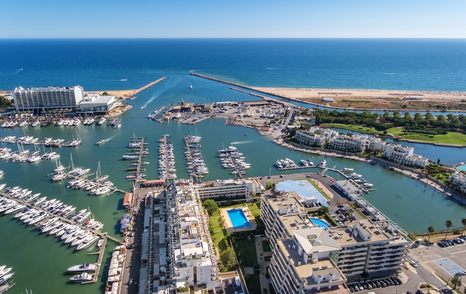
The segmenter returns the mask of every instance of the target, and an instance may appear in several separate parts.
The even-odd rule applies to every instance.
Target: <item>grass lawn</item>
[[[254,203],[242,203],[236,204],[229,206],[221,206],[221,208],[234,208],[247,206],[251,212],[254,217],[256,218],[260,217],[260,209],[255,201]]]
[[[219,211],[213,214],[209,219],[212,241],[216,247],[220,252],[226,250],[229,246],[227,239],[227,233],[223,226],[221,216]]]
[[[238,259],[243,269],[243,273],[245,273],[244,268],[245,267],[257,268],[258,267],[256,250],[254,238],[251,239],[251,241],[246,238],[235,238],[235,250],[237,254]],[[252,275],[245,274],[246,283],[250,293],[261,293],[261,288],[259,275],[257,272]]]
[[[340,123],[326,123],[319,125],[319,127],[336,128],[359,132],[369,134],[383,134],[383,132],[379,131],[372,127],[368,127],[360,125],[338,124]]]
[[[402,127],[395,127],[387,130],[387,132],[393,135],[398,136],[402,139],[415,140],[428,143],[449,144],[466,146],[466,135],[458,132],[448,132],[444,135],[433,135],[418,133],[408,132],[404,132]]]
[[[271,252],[271,248],[269,242],[265,240],[263,240],[262,243],[262,247],[264,252]]]
[[[313,181],[315,180],[309,179],[307,180],[324,196],[327,200],[331,200],[332,198],[320,188],[318,184]]]

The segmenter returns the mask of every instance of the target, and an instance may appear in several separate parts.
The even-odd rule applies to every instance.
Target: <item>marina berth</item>
[[[29,226],[34,226],[42,234],[56,237],[64,243],[78,251],[88,248],[94,244],[101,238],[103,225],[102,223],[92,218],[91,213],[88,209],[84,209],[77,211],[75,207],[65,204],[59,200],[55,199],[48,199],[45,197],[40,197],[40,193],[33,194],[30,190],[24,189],[20,187],[8,187],[2,186],[0,194],[0,215],[11,215],[17,220]]]
[[[52,182],[59,182],[68,179],[69,181],[66,187],[70,189],[86,191],[91,195],[98,196],[107,195],[111,194],[116,191],[115,185],[109,179],[108,181],[109,176],[101,173],[100,161],[98,162],[98,166],[94,178],[90,178],[93,173],[89,173],[92,170],[79,167],[75,167],[71,157],[71,165],[67,168],[62,165],[61,162],[57,162],[57,165],[54,171],[50,174]]]
[[[238,150],[235,146],[231,145],[224,149],[220,149],[217,154],[219,158],[223,168],[230,170],[232,175],[242,178],[251,166],[252,165],[245,161],[245,156],[240,152]]]
[[[174,154],[173,145],[170,141],[170,135],[164,135],[159,139],[158,160],[158,170],[159,178],[164,179],[177,179],[175,164],[175,158]]]
[[[201,143],[202,138],[198,136],[188,136],[184,138],[185,146],[185,156],[187,168],[189,175],[196,181],[208,174],[209,171],[205,163],[200,150],[201,148]]]
[[[126,171],[128,171],[128,175],[126,177],[127,180],[138,182],[141,182],[145,180],[145,172],[146,170],[145,166],[149,162],[144,161],[145,157],[149,154],[149,151],[146,147],[146,143],[144,138],[140,138],[133,135],[128,144],[128,153],[122,156],[122,160],[129,161],[129,165]]]

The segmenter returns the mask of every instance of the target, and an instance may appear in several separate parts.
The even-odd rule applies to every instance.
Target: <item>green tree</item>
[[[445,239],[446,239],[450,229],[453,225],[452,221],[451,220],[447,220],[445,223],[446,229],[447,227],[446,231],[444,240]]]
[[[455,290],[460,287],[461,287],[462,283],[461,278],[457,273],[452,279],[450,282],[453,287],[454,291]]]
[[[217,204],[214,200],[210,199],[208,199],[203,202],[203,205],[205,209],[206,209],[209,215],[210,216],[211,216],[219,210],[219,208]]]
[[[463,226],[462,234],[463,236],[466,230],[466,218],[463,218],[461,221]]]
[[[428,230],[428,238],[427,242],[430,243],[430,240],[431,236],[435,231],[434,227],[433,226],[429,226],[427,230]]]
[[[236,267],[236,261],[235,254],[232,248],[231,247],[227,247],[227,249],[226,249],[220,253],[220,258],[222,267],[222,271],[230,271],[235,269]]]

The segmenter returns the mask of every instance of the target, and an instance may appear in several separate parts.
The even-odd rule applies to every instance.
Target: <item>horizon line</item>
[[[0,40],[466,40],[466,36],[464,37],[30,37],[6,38],[0,37]]]

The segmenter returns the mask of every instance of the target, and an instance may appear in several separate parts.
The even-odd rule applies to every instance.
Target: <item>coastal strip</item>
[[[194,76],[252,91],[286,100],[329,109],[352,111],[368,111],[366,110],[385,112],[403,111],[420,112],[430,111],[439,112],[466,112],[464,108],[466,100],[466,92],[455,92],[413,91],[366,89],[332,89],[310,88],[278,88],[256,87],[249,86],[194,72],[189,73]],[[422,107],[406,107],[411,103],[415,103],[419,104],[423,101]],[[396,104],[383,104],[387,101],[396,101]],[[362,104],[357,106],[352,106],[352,104]],[[448,104],[451,104],[451,109],[448,108]],[[330,98],[326,103],[325,98]],[[335,102],[338,105],[330,105]],[[341,104],[346,104],[351,106],[344,106]],[[377,103],[373,102],[375,99]]]
[[[125,90],[102,90],[96,91],[101,94],[104,93],[123,99],[126,99],[134,97],[134,96],[143,91],[165,80],[166,78],[167,77],[163,76],[137,89]]]

